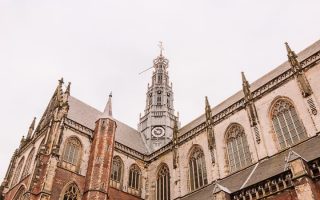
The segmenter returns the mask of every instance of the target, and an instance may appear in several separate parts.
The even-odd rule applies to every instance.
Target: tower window
[[[273,127],[278,139],[279,144],[281,149],[283,149],[289,147],[298,142],[306,138],[307,136],[303,124],[298,116],[298,115],[295,108],[288,100],[284,99],[279,99],[281,100],[276,101],[272,109],[272,113],[271,114]]]
[[[158,78],[158,83],[161,84],[162,82],[162,75],[159,75]]]
[[[249,148],[244,130],[239,124],[233,124],[228,127],[226,135],[227,139],[227,152],[230,172],[233,172],[240,169],[245,167],[252,163],[251,157],[250,153]]]
[[[161,105],[162,101],[161,103],[162,100],[160,95],[158,95],[157,98],[157,105]]]

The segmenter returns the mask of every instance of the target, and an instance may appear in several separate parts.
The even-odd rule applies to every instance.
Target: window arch
[[[308,136],[307,135],[302,122],[298,116],[298,115],[295,108],[289,100],[282,98],[276,101],[273,105],[271,111],[271,121],[272,119],[273,128],[277,136],[280,148],[283,149],[289,147],[298,142],[306,138]]]
[[[13,199],[14,200],[24,200],[25,199],[25,195],[24,195],[26,191],[25,187],[23,186],[21,186],[15,195]]]
[[[247,141],[245,132],[242,126],[238,124],[231,124],[227,130],[226,134],[227,152],[230,172],[233,172],[240,169],[245,167],[252,163],[248,142]]]
[[[72,137],[68,139],[67,140],[65,144],[63,156],[63,161],[64,161],[71,164],[76,166],[79,163],[81,155],[81,151],[82,147],[80,141],[76,138]]]
[[[23,157],[22,157],[17,166],[17,168],[13,171],[15,171],[14,178],[13,178],[11,186],[13,186],[18,183],[22,169],[24,162],[25,158]]]
[[[76,184],[74,183],[70,184],[69,184],[65,189],[61,198],[61,200],[80,200],[80,192]]]
[[[195,146],[191,152],[189,160],[189,169],[190,187],[191,191],[195,190],[207,184],[208,184],[206,168],[204,154],[200,147],[199,146]]]
[[[132,164],[129,171],[129,179],[128,188],[128,192],[135,195],[140,195],[140,191],[141,177],[141,171],[139,167],[135,164]]]
[[[24,169],[21,177],[22,179],[26,177],[29,173],[31,164],[34,156],[34,151],[35,153],[34,147],[30,152],[27,158],[26,163],[24,167]]]
[[[156,187],[157,195],[157,200],[170,200],[170,174],[169,169],[167,165],[163,164],[158,172],[157,177],[157,189]]]
[[[111,180],[111,186],[116,188],[120,189],[122,183],[123,171],[123,162],[119,156],[115,156],[113,159],[112,163]]]

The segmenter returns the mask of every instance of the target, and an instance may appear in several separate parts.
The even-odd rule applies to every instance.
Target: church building
[[[256,200],[260,199],[285,200],[320,200],[320,40],[297,54],[285,43],[288,60],[250,85],[243,72],[239,78],[239,91],[215,107],[211,107],[208,98],[204,98],[203,110],[203,114],[186,125],[181,127],[178,114],[174,109],[174,90],[169,78],[169,62],[161,51],[158,57],[153,60],[153,73],[146,92],[146,104],[143,114],[139,116],[137,129],[131,127],[112,116],[112,94],[110,94],[104,110],[100,111],[71,95],[71,85],[60,80],[43,114],[38,122],[34,118],[26,134],[13,154],[0,189],[1,200],[182,200]]]

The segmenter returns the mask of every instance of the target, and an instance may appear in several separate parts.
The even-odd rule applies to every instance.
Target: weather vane
[[[162,56],[162,53],[164,49],[163,44],[162,40],[161,42],[160,40],[158,46],[160,49],[160,56]],[[139,75],[153,68],[153,66],[151,67],[147,68],[149,69],[143,70],[143,71],[139,73]]]

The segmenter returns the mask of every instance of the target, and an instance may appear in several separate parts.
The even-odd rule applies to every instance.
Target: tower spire
[[[103,113],[101,116],[101,118],[105,118],[112,117],[112,92],[110,92],[108,100]]]
[[[174,121],[179,119],[174,112],[173,96],[174,96],[172,85],[170,85],[169,76],[168,70],[169,60],[163,56],[163,46],[162,42],[159,42],[160,54],[153,61],[153,71],[151,81],[147,88],[146,99],[146,104],[145,109],[143,115],[139,117],[138,131],[144,134],[148,146],[151,151],[156,150],[163,146],[171,141],[173,137]]]
[[[31,138],[33,132],[35,127],[36,117],[34,117],[32,122],[29,128],[28,134],[27,135],[27,139],[26,137],[27,140]]]

